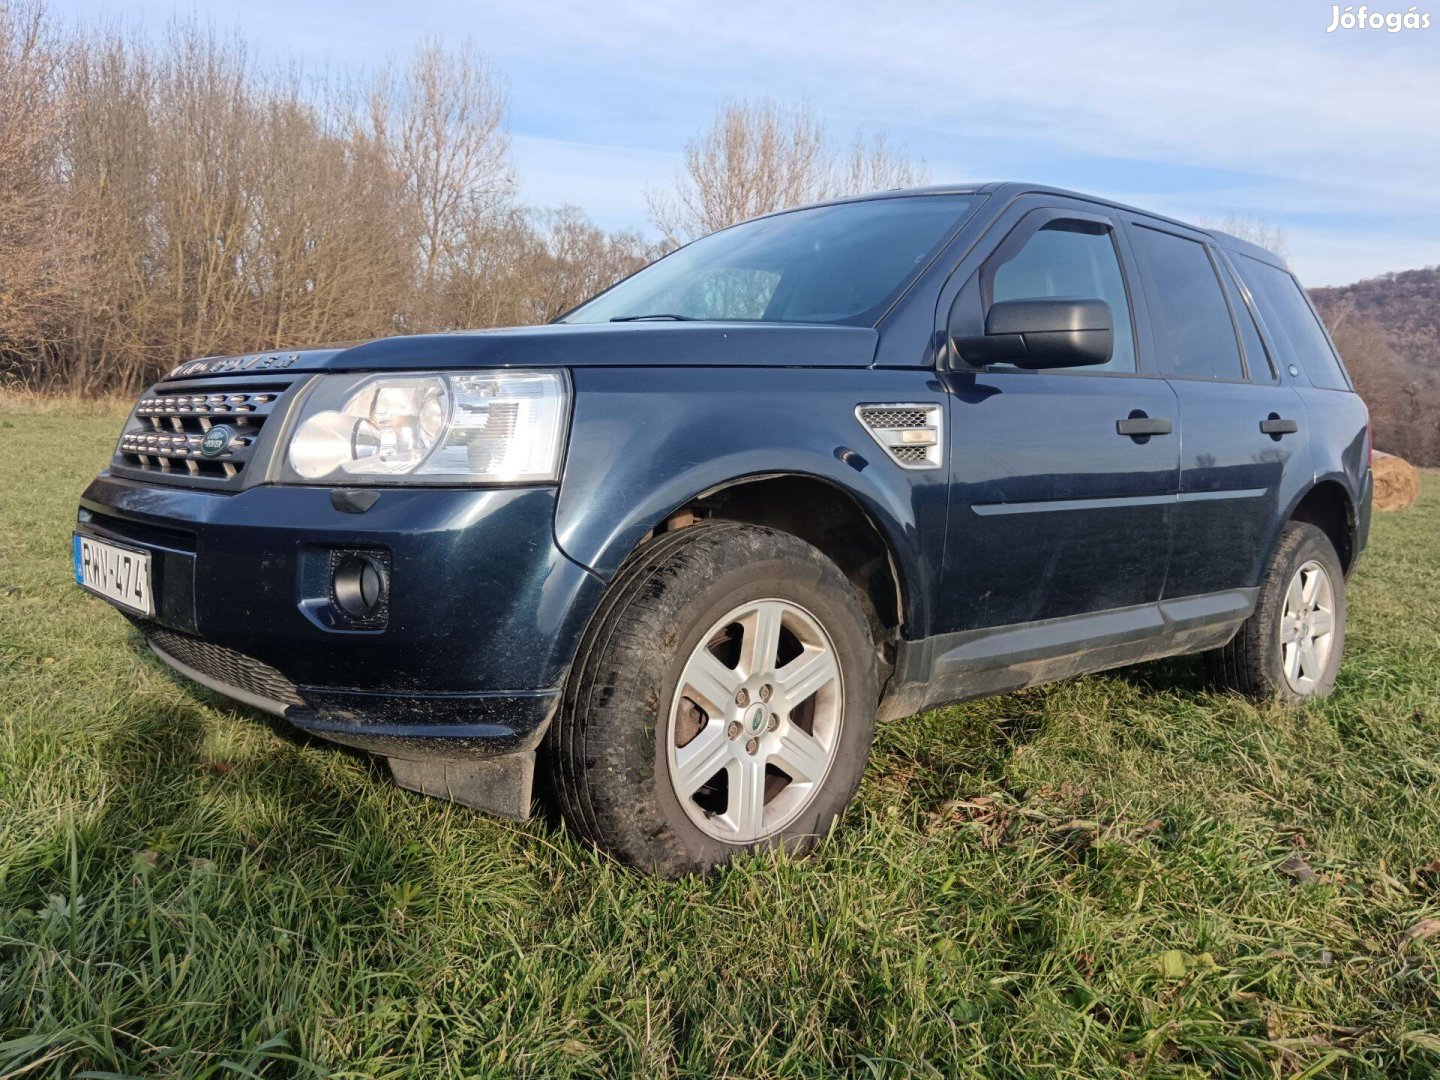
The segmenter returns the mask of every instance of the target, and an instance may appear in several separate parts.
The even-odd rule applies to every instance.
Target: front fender
[[[921,471],[902,469],[872,440],[853,415],[857,404],[884,402],[947,402],[934,373],[915,369],[575,368],[575,399],[571,438],[556,511],[556,543],[569,557],[608,580],[644,537],[674,510],[702,494],[746,477],[780,474],[805,475],[825,480],[855,498],[876,523],[901,573],[911,635],[928,633],[927,598],[936,594],[944,544],[948,467]]]

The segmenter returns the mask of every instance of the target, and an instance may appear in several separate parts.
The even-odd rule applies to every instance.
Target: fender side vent
[[[914,470],[939,468],[943,462],[942,406],[938,403],[860,404],[854,413],[861,424],[871,436],[901,468]]]

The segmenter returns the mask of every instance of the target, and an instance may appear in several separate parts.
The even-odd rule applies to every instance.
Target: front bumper
[[[182,674],[327,739],[394,757],[487,757],[535,749],[548,725],[581,634],[604,588],[599,578],[563,555],[553,540],[555,489],[385,489],[364,513],[345,512],[332,502],[329,488],[258,486],[231,495],[167,487],[103,474],[83,495],[77,531],[151,552],[155,619],[135,620],[160,658]],[[337,548],[384,552],[392,572],[384,627],[346,630],[328,615],[329,565]]]

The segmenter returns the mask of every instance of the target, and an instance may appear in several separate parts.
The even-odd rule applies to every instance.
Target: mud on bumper
[[[135,623],[158,658],[178,674],[236,701],[284,719],[300,729],[331,741],[390,757],[492,757],[535,749],[558,705],[560,690],[405,693],[297,686],[276,669],[238,651],[137,619]]]
[[[580,635],[603,590],[603,581],[560,551],[553,538],[554,490],[545,488],[387,490],[364,512],[349,511],[323,488],[255,487],[233,495],[181,490],[103,475],[84,493],[77,532],[150,553],[155,603],[152,617],[129,616],[159,659],[181,675],[319,737],[387,757],[400,784],[511,816],[525,816],[534,754],[556,709]],[[357,628],[328,617],[326,575],[335,549],[379,552],[391,573],[384,621]],[[502,777],[506,796],[498,801],[483,777]]]

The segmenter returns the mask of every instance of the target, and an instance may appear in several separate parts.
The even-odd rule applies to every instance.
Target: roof
[[[1207,235],[1220,247],[1230,252],[1246,255],[1288,270],[1283,257],[1260,246],[1218,229],[1208,228],[1103,197],[1048,185],[1016,181],[992,181],[979,183],[951,183],[894,189],[821,201],[810,205],[819,206],[884,198],[947,194],[954,195],[979,194],[994,197],[1006,202],[1023,195],[1045,194],[1088,202],[1143,215]]]

